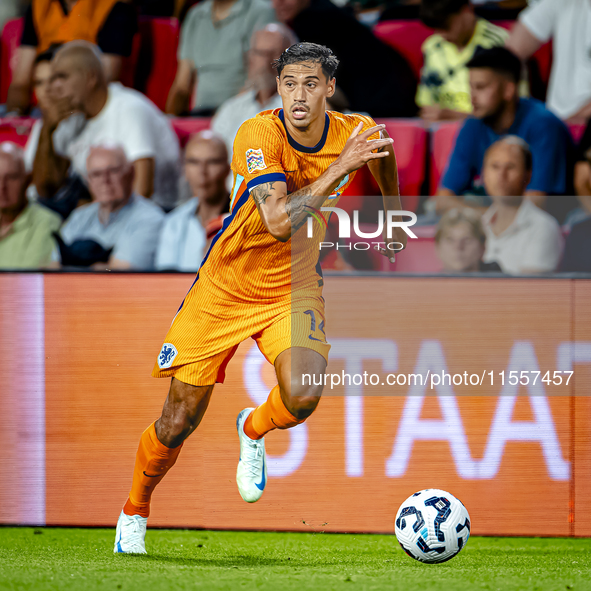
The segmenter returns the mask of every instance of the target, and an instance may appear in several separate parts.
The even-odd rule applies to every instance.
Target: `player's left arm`
[[[373,176],[378,184],[383,197],[384,212],[398,210],[402,209],[400,198],[397,164],[393,144],[389,144],[380,148],[377,152],[388,152],[387,156],[381,158],[368,161],[368,166]],[[398,242],[402,244],[406,247],[407,241],[407,235],[401,227],[394,227],[392,238],[388,239],[384,232],[384,242]],[[393,262],[393,252],[382,248],[378,249]],[[381,132],[381,139],[389,138],[388,134],[384,128]],[[395,216],[393,219],[397,221],[403,221],[402,216]]]

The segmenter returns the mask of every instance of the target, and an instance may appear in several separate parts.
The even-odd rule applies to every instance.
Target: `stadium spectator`
[[[575,165],[575,172],[574,183],[580,206],[577,211],[571,212],[567,221],[568,224],[585,219],[591,215],[591,119],[578,146],[577,155],[577,161]]]
[[[489,147],[484,157],[483,176],[486,191],[494,203],[483,216],[482,220],[486,235],[486,248],[483,260],[488,263],[497,262],[504,272],[511,274],[545,273],[554,271],[559,264],[562,247],[562,237],[560,228],[556,220],[523,196],[532,175],[532,155],[527,144],[522,138],[515,136],[507,136]]]
[[[573,226],[566,240],[564,255],[559,268],[560,272],[582,272],[591,273],[591,218],[587,218]]]
[[[521,61],[505,47],[496,47],[477,52],[467,65],[470,71],[470,81],[473,116],[465,121],[457,136],[454,148],[440,186],[436,203],[438,212],[442,213],[452,208],[461,207],[464,203],[460,196],[471,191],[482,191],[478,186],[485,150],[504,135],[515,135],[521,137],[529,144],[533,157],[533,173],[525,194],[538,205],[544,205],[546,195],[569,195],[569,185],[572,173],[572,140],[567,127],[538,100],[518,98],[518,87],[521,71]]]
[[[348,102],[345,106],[354,111],[366,112],[375,117],[413,117],[417,112],[415,101],[416,81],[410,66],[400,54],[376,38],[369,28],[360,23],[350,12],[336,6],[329,0],[272,0],[278,20],[291,27],[300,40],[325,45],[333,51],[341,62],[336,73],[337,86],[344,94]]]
[[[153,269],[156,246],[165,215],[158,206],[133,191],[134,167],[127,159],[122,146],[101,145],[90,147],[86,164],[88,180],[93,199],[92,203],[76,209],[62,227],[59,245],[60,254],[58,258],[63,266],[91,266],[95,269]]]
[[[26,191],[28,177],[25,168],[22,150],[14,144],[8,142],[0,143],[0,269],[34,269],[49,263],[55,243],[52,234],[59,229],[61,222],[59,216],[38,204],[27,202]]]
[[[191,137],[185,149],[185,176],[190,187],[193,198],[178,207],[166,216],[156,255],[156,266],[157,270],[197,271],[212,238],[222,226],[224,216],[229,210],[229,197],[225,182],[230,170],[226,146],[223,139],[210,131],[204,131]]]
[[[519,19],[512,31],[506,46],[523,60],[527,59],[543,44],[553,38],[553,61],[547,96],[547,107],[561,119],[586,120],[591,116],[591,55],[589,49],[591,14],[591,3],[587,0],[540,0],[532,4],[519,15]]]
[[[190,9],[182,25],[179,43],[177,72],[167,100],[166,113],[178,115],[186,114],[191,108],[191,98],[194,94],[193,107],[194,113],[203,115],[210,114],[226,100],[236,95],[242,88],[246,80],[245,57],[254,31],[276,20],[274,12],[267,0],[205,0]]]
[[[470,0],[421,0],[420,15],[423,24],[434,29],[435,33],[426,39],[422,46],[424,62],[416,98],[417,105],[421,108],[420,116],[427,121],[434,121],[448,119],[462,119],[472,111],[468,70],[466,65],[477,49],[503,45],[508,37],[508,32],[475,15],[473,6]]]
[[[255,116],[263,110],[270,110],[282,107],[282,102],[277,92],[277,85],[276,72],[272,62],[285,50],[298,41],[292,31],[283,25],[272,23],[253,33],[248,54],[248,76],[245,92],[225,101],[218,110],[212,122],[211,128],[225,140],[230,162],[232,157],[233,144],[236,133],[243,122]]]
[[[99,56],[95,47],[85,42],[72,42],[59,49],[53,60],[49,97],[58,115],[49,120],[45,120],[39,136],[39,142],[33,168],[33,180],[40,196],[49,198],[65,183],[71,163],[74,172],[81,178],[86,178],[86,163],[89,147],[94,144],[108,142],[122,145],[135,170],[134,192],[145,197],[150,197],[162,207],[171,209],[176,202],[180,152],[177,137],[166,117],[143,95],[118,83],[107,84]]]
[[[30,132],[25,149],[24,156],[27,172],[31,172],[32,170],[40,134],[43,124],[43,119],[51,116],[52,103],[48,97],[49,87],[51,75],[51,63],[54,53],[51,49],[36,56],[31,77],[32,86],[37,102],[37,106],[42,114],[42,119],[37,119],[33,125]]]
[[[7,97],[7,111],[22,114],[28,110],[30,104],[31,88],[31,78],[36,56],[55,46],[77,40],[83,40],[97,45],[103,52],[102,57],[107,79],[111,81],[118,79],[121,72],[122,58],[131,54],[132,40],[137,30],[137,12],[130,0],[32,0],[25,16],[24,27],[19,48],[16,55],[16,63]]]
[[[449,210],[439,221],[435,238],[437,253],[443,265],[442,269],[443,273],[454,273],[494,271],[502,271],[498,263],[484,263],[482,260],[485,250],[486,237],[482,225],[479,214],[471,208]]]
[[[35,121],[25,147],[24,157],[26,169],[28,173],[32,172],[36,155],[39,139],[44,122],[56,120],[56,115],[54,105],[48,96],[51,73],[51,63],[54,53],[51,49],[38,55],[35,61],[32,78],[33,86],[37,102],[37,106],[43,118]],[[65,220],[74,208],[90,201],[91,197],[83,181],[75,174],[68,174],[64,182],[57,192],[48,196],[39,196],[34,184],[30,184],[27,190],[28,199],[37,200],[43,205],[58,213]]]

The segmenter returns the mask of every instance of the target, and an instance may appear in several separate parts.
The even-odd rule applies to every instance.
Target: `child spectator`
[[[435,237],[437,253],[443,265],[442,272],[447,273],[456,273],[494,271],[502,271],[497,263],[484,263],[482,259],[485,249],[486,238],[479,215],[474,209],[468,208],[450,210],[440,219]]]

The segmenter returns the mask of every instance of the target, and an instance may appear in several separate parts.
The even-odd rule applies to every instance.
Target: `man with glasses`
[[[222,138],[209,130],[192,135],[185,149],[184,174],[193,197],[168,214],[165,219],[156,255],[156,270],[197,272],[207,249],[212,239],[221,228],[225,214],[229,213],[230,197],[225,185],[230,171],[226,147]]]
[[[90,147],[86,164],[88,185],[93,198],[93,203],[75,209],[61,231],[59,260],[63,266],[91,266],[94,270],[112,269],[123,270],[134,269],[153,270],[156,247],[164,216],[160,208],[149,200],[133,192],[134,167],[126,158],[123,148],[119,146],[102,145]]]

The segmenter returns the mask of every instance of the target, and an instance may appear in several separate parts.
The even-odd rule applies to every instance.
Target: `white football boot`
[[[145,543],[145,538],[147,526],[147,519],[138,515],[128,516],[122,511],[119,517],[116,530],[116,538],[114,548],[114,553],[146,554]]]
[[[244,432],[244,424],[247,418],[254,408],[246,408],[239,413],[236,423],[240,442],[240,458],[237,469],[236,480],[240,494],[244,501],[251,503],[258,501],[262,495],[266,485],[267,479],[267,468],[265,458],[265,450],[264,437],[258,440],[254,440],[248,437]]]

